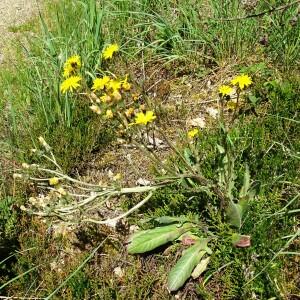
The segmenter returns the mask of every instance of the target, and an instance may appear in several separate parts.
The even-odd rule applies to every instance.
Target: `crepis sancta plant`
[[[168,275],[168,280],[167,285],[170,292],[176,291],[183,286],[190,277],[194,279],[198,278],[208,267],[212,250],[207,246],[212,239],[218,240],[218,236],[213,233],[203,229],[203,225],[197,218],[177,217],[163,216],[154,220],[162,225],[152,229],[139,231],[133,234],[129,239],[128,250],[128,254],[139,254],[148,252],[168,243],[180,241],[183,245],[188,246],[182,253],[181,257],[177,262]],[[240,190],[238,199],[230,198],[225,210],[225,219],[234,230],[231,237],[233,246],[238,247],[246,247],[250,246],[250,236],[240,234],[243,220],[246,213],[249,200],[255,195],[251,187],[249,169],[246,167],[243,186]],[[231,190],[234,186],[234,182],[229,185]]]
[[[236,188],[237,178],[235,171],[235,148],[230,136],[230,130],[226,124],[224,116],[224,102],[229,100],[231,94],[233,89],[228,86],[222,86],[219,90],[220,99],[219,116],[219,142],[216,146],[219,159],[219,166],[217,170],[215,180],[208,180],[197,173],[194,178],[199,182],[194,183],[192,178],[188,178],[189,184],[196,188],[198,184],[202,185],[201,189],[209,194],[214,194],[220,199],[220,204],[219,209],[223,211],[224,219],[232,229],[231,238],[233,246],[238,247],[250,247],[250,236],[241,234],[243,219],[246,213],[249,201],[255,196],[254,190],[251,186],[249,167],[246,164],[245,168],[243,184],[239,192]],[[129,239],[128,252],[132,254],[144,253],[152,250],[170,242],[181,241],[185,245],[190,246],[182,252],[182,256],[171,270],[168,276],[168,290],[171,292],[175,291],[182,287],[189,277],[197,278],[207,269],[212,251],[208,245],[212,238],[219,240],[217,234],[203,230],[198,220],[194,221],[188,220],[184,218],[169,217],[157,218],[158,223],[164,223],[164,226],[160,226],[155,228],[137,232]],[[180,150],[175,151],[182,163],[176,167],[182,172],[180,173],[193,172],[197,161],[197,140],[198,131],[197,129],[188,133],[188,138],[195,138],[192,144],[193,149],[187,148],[183,149],[183,154],[179,154]],[[236,106],[233,115],[235,119],[237,112],[238,100],[243,89],[252,83],[251,78],[246,75],[241,75],[232,80],[232,85],[237,85],[237,97]]]
[[[211,237],[204,237],[201,228],[201,224],[196,218],[194,221],[189,220],[185,217],[160,217],[155,220],[166,225],[151,229],[137,232],[129,239],[128,252],[131,254],[138,254],[147,252],[170,242],[176,241],[180,241],[185,245],[190,245],[187,249],[182,252],[182,256],[171,270],[168,276],[168,289],[170,292],[175,291],[182,287],[188,278],[191,276],[195,279],[201,275],[205,270],[209,262],[212,252],[208,245]]]
[[[219,102],[218,139],[215,145],[219,164],[212,178],[206,178],[199,170],[197,163],[197,157],[201,155],[201,148],[197,146],[200,133],[197,127],[188,132],[189,144],[182,151],[162,134],[170,148],[175,153],[177,165],[171,169],[158,160],[158,164],[168,170],[162,180],[158,178],[156,185],[123,188],[117,179],[111,186],[101,186],[84,182],[73,178],[65,174],[57,162],[50,146],[40,137],[40,142],[44,150],[42,156],[55,165],[56,170],[46,169],[36,165],[27,165],[23,168],[28,171],[27,178],[31,180],[36,180],[46,188],[50,189],[49,195],[43,199],[31,199],[29,207],[24,207],[24,210],[42,217],[57,217],[70,223],[89,222],[115,226],[119,220],[126,217],[146,203],[152,196],[154,191],[165,186],[178,183],[184,188],[198,190],[214,196],[219,200],[215,208],[220,210],[223,217],[223,221],[228,223],[228,227],[233,227],[230,232],[233,245],[237,247],[248,247],[250,243],[250,237],[242,234],[243,219],[247,209],[248,203],[254,196],[253,190],[251,186],[250,173],[247,165],[245,169],[243,186],[238,193],[237,188],[237,177],[235,173],[235,147],[230,136],[231,126],[227,123],[224,113],[225,104],[229,101],[235,86],[237,98],[232,116],[233,122],[238,115],[239,103],[243,90],[253,82],[248,75],[240,75],[231,81],[231,86],[222,86],[219,90],[220,101]],[[196,218],[182,217],[171,217],[167,216],[155,219],[162,226],[137,232],[129,239],[128,250],[130,254],[146,253],[170,242],[180,241],[187,247],[182,253],[181,257],[171,270],[168,276],[168,290],[172,292],[181,288],[190,276],[197,278],[207,269],[212,251],[207,245],[213,245],[223,240],[218,238],[218,232],[211,232],[203,229],[203,223]],[[135,193],[149,193],[144,199],[125,213],[112,219],[100,220],[91,219],[87,212],[93,207],[102,207],[108,198]],[[94,94],[99,89],[100,94],[104,90],[110,93],[109,98],[125,95],[126,90],[131,88],[126,78],[122,82],[105,76],[94,80]],[[136,111],[134,122],[128,124],[128,128],[139,126],[146,127],[157,118],[152,111]],[[81,66],[77,57],[73,57],[68,60],[75,60],[78,68],[68,70],[68,61],[65,65],[64,73],[72,74],[78,72]],[[78,195],[75,188],[72,192],[68,183],[71,183],[76,186],[87,191],[87,195]],[[55,177],[35,178],[30,176],[35,172],[44,173]],[[96,101],[104,96],[94,95],[96,103],[106,105],[108,101]],[[61,87],[63,93],[66,82],[64,81]],[[76,81],[73,90],[79,88]],[[74,68],[74,63],[69,62],[70,66]],[[110,118],[107,113],[106,109],[106,118]],[[149,151],[149,158],[153,157]],[[115,53],[117,48],[112,48]],[[96,113],[99,109],[93,109]],[[157,161],[156,156],[153,163]]]

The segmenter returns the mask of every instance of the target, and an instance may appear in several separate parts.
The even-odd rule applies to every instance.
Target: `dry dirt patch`
[[[1,0],[0,3],[0,64],[3,59],[3,52],[4,48],[13,35],[13,33],[9,31],[9,27],[19,25],[25,22],[36,12],[38,8],[36,0]]]

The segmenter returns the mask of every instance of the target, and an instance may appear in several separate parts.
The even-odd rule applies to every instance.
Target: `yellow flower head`
[[[125,79],[121,82],[122,86],[122,87],[125,91],[129,91],[131,89],[131,85],[128,81],[128,75],[126,75]]]
[[[231,83],[234,85],[238,85],[238,88],[239,86],[240,90],[242,90],[246,87],[250,86],[252,83],[252,78],[247,75],[242,75],[244,74],[237,76],[231,80]]]
[[[223,96],[222,97],[226,96],[230,96],[231,92],[232,94],[233,88],[231,87],[226,85],[222,85],[219,89],[219,93]]]
[[[59,183],[59,179],[56,177],[52,177],[54,178],[50,178],[49,181],[49,185],[52,185],[53,186],[58,184]]]
[[[69,89],[72,92],[77,89],[80,85],[79,80],[80,82],[82,78],[79,76],[72,76],[64,80],[61,84],[60,89],[62,93],[66,93]]]
[[[199,134],[199,130],[196,128],[193,129],[189,131],[188,132],[187,134],[189,139],[193,139],[195,136]]]
[[[107,89],[114,91],[119,90],[121,87],[122,83],[118,80],[110,80],[107,84],[107,86],[106,84]]]
[[[156,116],[155,116],[153,111],[146,111],[146,113],[140,112],[136,114],[135,123],[136,124],[146,125],[156,119]]]
[[[79,69],[81,66],[81,60],[79,55],[74,55],[70,57],[69,57],[65,64],[69,64],[70,65],[75,69]]]
[[[121,180],[122,176],[120,173],[117,173],[114,177],[113,175],[113,180],[116,181],[117,181]]]
[[[109,95],[105,94],[104,95],[100,97],[100,99],[103,103],[110,102],[111,101],[111,97]]]
[[[95,91],[99,91],[104,89],[106,85],[110,82],[110,77],[108,76],[104,76],[101,78],[97,78],[93,81],[93,85],[92,90]]]
[[[63,77],[66,78],[70,77],[73,73],[74,75],[74,70],[70,65],[66,65],[64,68],[63,73]]]
[[[103,54],[103,58],[107,60],[107,59],[111,59],[114,53],[119,51],[119,47],[118,44],[111,44],[109,45],[104,49]]]
[[[81,60],[79,55],[74,55],[70,57],[69,57],[65,63],[64,65],[64,69],[63,76],[66,78],[70,76],[75,74],[77,70],[79,70],[80,69],[82,64],[81,65]]]
[[[110,109],[106,111],[106,116],[105,114],[106,118],[110,119],[113,118],[114,115],[113,114],[112,109],[111,111]]]
[[[101,110],[98,105],[91,105],[90,108],[92,111],[98,114],[101,114]]]

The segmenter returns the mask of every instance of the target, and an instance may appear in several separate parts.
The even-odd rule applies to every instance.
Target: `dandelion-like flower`
[[[122,176],[120,173],[118,173],[114,176],[113,177],[112,179],[115,181],[117,181],[121,180]]]
[[[112,100],[110,96],[106,94],[104,94],[104,95],[100,97],[100,99],[103,103],[110,102]]]
[[[121,82],[122,86],[122,87],[125,91],[129,91],[131,89],[131,85],[128,81],[128,75],[126,75],[125,79]]]
[[[59,179],[56,177],[52,177],[54,178],[50,178],[49,181],[49,185],[53,186],[58,184],[59,183]]]
[[[187,134],[189,139],[193,139],[195,136],[199,134],[199,130],[196,128],[193,129],[189,131],[188,132]]]
[[[122,85],[121,81],[117,80],[110,80],[107,84],[107,89],[112,90],[114,93],[114,91],[118,91],[121,87]]]
[[[108,109],[106,112],[105,116],[107,116],[105,117],[109,119],[113,118],[114,115],[113,114],[112,110]]]
[[[108,76],[104,76],[101,78],[97,78],[94,80],[92,90],[95,91],[99,91],[104,89],[107,84],[108,86],[109,80],[110,82],[110,77]]]
[[[233,88],[231,87],[226,85],[222,85],[219,89],[219,93],[223,96],[221,97],[230,96],[231,92],[232,94]]]
[[[81,60],[79,55],[74,55],[70,57],[69,57],[65,63],[64,66],[63,76],[66,78],[70,76],[75,74],[81,67]]]
[[[66,65],[64,68],[63,73],[63,77],[66,78],[70,77],[73,73],[74,75],[74,70],[70,65]]]
[[[147,125],[149,123],[153,122],[156,118],[153,111],[146,111],[146,113],[140,112],[136,114],[135,123],[136,124]]]
[[[63,81],[60,87],[60,89],[62,93],[66,93],[68,91],[74,92],[72,91],[75,90],[79,87],[80,87],[80,82],[82,78],[79,76],[71,76]]]
[[[118,44],[111,44],[109,45],[104,49],[103,54],[103,58],[106,59],[104,60],[111,59],[114,53],[119,51],[119,47]]]
[[[251,85],[252,83],[252,78],[247,75],[242,74],[242,75],[237,76],[231,80],[231,83],[234,85],[238,85],[238,88],[239,86],[240,90],[242,90],[247,87]]]

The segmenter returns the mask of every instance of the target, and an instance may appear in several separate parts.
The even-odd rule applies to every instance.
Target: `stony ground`
[[[3,59],[3,55],[4,49],[13,34],[10,30],[11,26],[15,26],[21,24],[30,18],[38,9],[38,3],[42,1],[30,0],[0,0],[0,63]]]

